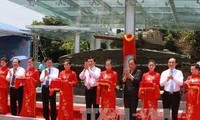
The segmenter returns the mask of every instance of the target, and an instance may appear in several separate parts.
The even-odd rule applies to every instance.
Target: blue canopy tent
[[[5,36],[15,35],[20,36],[29,36],[29,34],[28,29],[23,28],[25,29],[20,29],[16,27],[2,23],[0,21],[0,37]]]
[[[18,58],[18,56],[25,56],[25,58],[31,57],[30,56],[30,45],[31,47],[30,35],[28,31],[26,30],[22,30],[16,27],[2,23],[0,23],[0,57],[4,57],[4,56],[11,60],[11,59],[16,58],[20,59],[21,61],[21,66],[25,68],[27,68],[27,64],[26,59],[21,59],[21,57]]]

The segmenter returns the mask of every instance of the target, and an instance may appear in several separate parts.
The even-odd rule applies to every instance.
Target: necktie
[[[49,76],[48,74],[45,86],[48,87],[49,87]],[[50,71],[51,69],[48,70],[48,71],[50,75]]]
[[[89,73],[89,76],[86,81],[86,86],[89,90],[91,86],[90,83],[91,75]]]
[[[92,76],[90,74],[88,70],[88,78],[85,79],[87,79],[86,82],[86,86],[89,90],[92,86],[91,85],[91,80]],[[92,67],[90,70],[93,71]]]
[[[169,92],[172,94],[174,91],[174,85],[173,80],[170,80],[170,88]],[[173,70],[171,70],[170,73],[170,75],[174,76],[173,75]]]
[[[13,68],[13,76],[12,77],[11,86],[15,86],[14,85],[16,77],[15,75],[16,71],[16,68]]]

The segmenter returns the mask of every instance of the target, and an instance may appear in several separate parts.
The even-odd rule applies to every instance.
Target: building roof
[[[48,16],[56,15],[68,20],[73,24],[78,24],[82,26],[91,26],[95,27],[97,26],[110,28],[108,27],[115,27],[124,28],[125,0],[8,0],[11,1]],[[153,27],[172,28],[172,29],[177,28],[185,28],[189,29],[200,30],[200,23],[199,25],[200,17],[200,0],[132,0],[136,2],[136,28],[149,28]]]

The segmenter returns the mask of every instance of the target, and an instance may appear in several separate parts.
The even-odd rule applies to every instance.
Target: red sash
[[[200,97],[199,99],[200,95],[200,83],[190,83],[188,87],[188,91],[193,90],[195,90],[197,93],[197,98],[196,103],[199,104],[199,101]]]
[[[50,92],[50,96],[53,95],[54,91],[59,91],[61,88],[61,80],[59,79],[55,79],[57,80],[52,80],[49,88]]]
[[[142,98],[143,95],[147,93],[145,92],[149,92],[149,91],[153,93],[156,99],[157,97],[157,100],[160,96],[160,93],[159,86],[154,83],[150,83],[144,82],[145,83],[140,83],[141,86],[139,92],[139,98]]]
[[[17,90],[20,86],[20,85],[24,84],[25,80],[27,79],[25,78],[16,78],[14,85],[14,86]]]
[[[111,88],[111,83],[108,81],[104,81],[106,80],[102,81],[98,81],[97,90],[97,99],[96,100],[97,104],[100,104],[100,99],[101,89],[104,89],[102,88],[106,89],[104,88],[108,89],[109,92]]]

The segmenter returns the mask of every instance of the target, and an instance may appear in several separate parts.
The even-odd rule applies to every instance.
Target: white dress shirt
[[[48,68],[44,69],[41,74],[40,77],[40,79],[42,86],[47,84],[46,83],[46,82],[49,76],[49,85],[50,85],[52,80],[57,79],[59,74],[59,70],[57,68],[51,67],[52,68]],[[45,70],[49,71],[49,69],[50,69],[50,74],[47,76],[45,76]]]
[[[176,92],[180,91],[180,86],[184,85],[183,84],[183,77],[184,79],[183,74],[180,70],[175,69],[171,70],[172,69],[168,69],[164,71],[163,71],[161,75],[160,82],[160,86],[164,86],[164,90],[170,92],[170,83],[171,81],[174,85],[173,84],[174,90],[174,92]],[[167,78],[171,73],[169,72],[173,71],[172,73],[174,74],[172,75],[174,79],[172,80],[168,80],[167,82]]]
[[[20,77],[25,78],[25,73],[26,73],[24,68],[20,67],[19,66],[16,70],[15,75],[15,79],[20,78],[18,77],[22,78]],[[8,70],[11,71],[11,75],[9,71],[6,77],[6,80],[10,83],[10,87],[15,87],[11,85],[14,71],[14,68],[12,68]],[[19,85],[21,86],[24,84]]]
[[[89,90],[89,88],[97,86],[97,83],[99,79],[101,71],[99,68],[94,66],[94,67],[88,69],[84,69],[79,75],[80,79],[85,80],[85,85]]]

